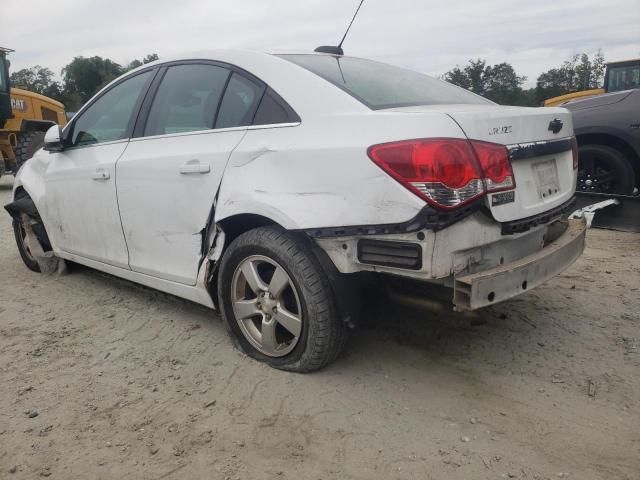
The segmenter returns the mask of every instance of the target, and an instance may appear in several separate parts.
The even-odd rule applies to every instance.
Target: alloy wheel
[[[291,352],[299,342],[302,333],[303,319],[301,304],[297,290],[289,275],[282,266],[272,259],[261,255],[255,255],[246,258],[240,262],[234,273],[231,286],[232,306],[235,318],[245,338],[260,352],[271,357],[281,357]]]
[[[17,229],[19,241],[26,256],[31,262],[36,262],[35,258],[31,251],[29,246],[29,242],[27,242],[27,236],[23,221],[18,222],[18,229]]]
[[[578,173],[578,179],[577,190],[585,192],[598,193],[611,193],[615,189],[617,180],[614,171],[608,166],[606,161],[595,156],[590,155],[581,160]]]

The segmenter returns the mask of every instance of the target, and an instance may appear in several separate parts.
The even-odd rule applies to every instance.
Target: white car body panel
[[[411,219],[425,206],[425,202],[409,191],[375,165],[368,157],[364,146],[406,138],[426,136],[427,132],[435,136],[464,138],[459,128],[449,117],[439,114],[404,115],[377,111],[377,115],[347,114],[327,118],[311,116],[298,126],[277,128],[252,127],[231,156],[221,189],[215,219],[219,221],[233,215],[245,213],[255,213],[274,220],[287,229],[303,229],[406,222]]]
[[[34,159],[40,163],[40,173],[43,177],[43,182],[38,185],[43,189],[40,196],[47,199],[37,206],[42,217],[46,219],[46,227],[53,245],[63,251],[122,268],[128,268],[128,259],[127,248],[123,238],[115,187],[115,163],[127,147],[127,141],[116,141],[75,148],[52,154],[40,150]]]
[[[117,190],[122,226],[129,252],[129,266],[134,271],[189,285],[195,285],[201,258],[202,242],[201,231],[205,228],[230,154],[245,134],[247,128],[233,128],[137,138],[131,140],[126,151],[117,164]]]
[[[83,256],[73,254],[62,251],[57,251],[56,255],[62,258],[127,280],[197,303],[210,308],[215,308],[212,298],[207,288],[205,281],[206,268],[202,268],[199,274],[198,280],[195,286],[191,286],[132,271],[133,270],[118,267],[90,259]]]

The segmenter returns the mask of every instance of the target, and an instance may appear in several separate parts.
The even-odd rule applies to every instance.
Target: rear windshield
[[[320,76],[348,93],[371,109],[381,109],[408,106],[448,104],[486,104],[491,102],[472,93],[443,81],[409,70],[361,58],[311,54],[283,54],[278,56],[290,61]]]

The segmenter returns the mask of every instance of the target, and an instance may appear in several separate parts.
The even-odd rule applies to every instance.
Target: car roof
[[[351,96],[319,76],[271,52],[235,49],[213,49],[166,57],[143,65],[128,72],[116,79],[95,95],[98,95],[123,78],[133,75],[149,68],[175,62],[197,60],[212,61],[226,63],[247,71],[265,83],[286,100],[293,109],[304,119],[340,112],[349,113],[357,113],[370,112],[368,108]],[[323,53],[301,52],[308,55],[328,56]]]

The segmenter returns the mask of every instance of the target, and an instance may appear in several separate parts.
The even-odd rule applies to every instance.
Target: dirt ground
[[[585,256],[563,275],[543,287],[482,313],[485,324],[472,325],[467,319],[404,309],[380,300],[373,305],[373,314],[352,337],[345,353],[333,366],[313,375],[283,373],[246,358],[232,347],[218,314],[202,307],[75,265],[67,276],[42,276],[25,269],[16,250],[8,215],[1,211],[0,222],[0,478],[115,479],[523,479],[640,479],[640,235],[591,230]],[[0,180],[0,206],[10,199],[11,178]]]

